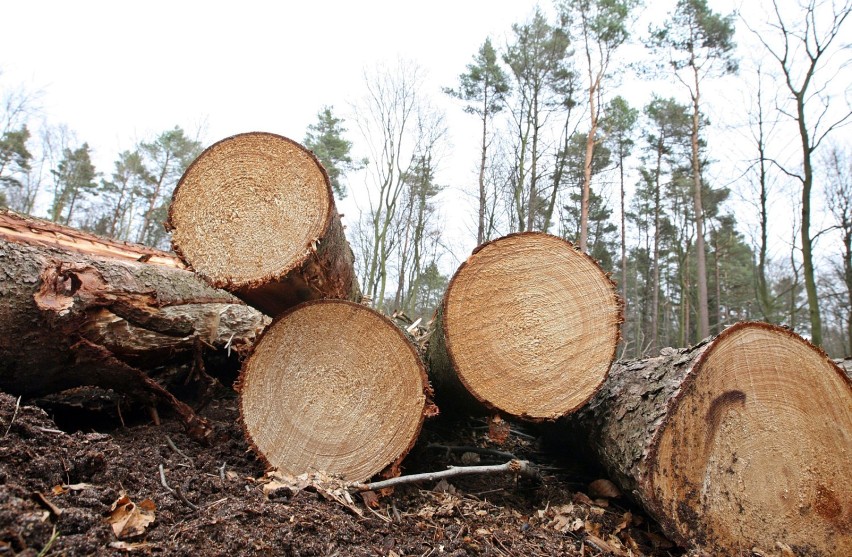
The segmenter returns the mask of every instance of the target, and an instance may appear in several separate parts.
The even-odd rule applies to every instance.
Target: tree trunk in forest
[[[702,174],[699,150],[699,124],[700,120],[699,101],[699,83],[697,69],[693,64],[693,69],[695,73],[695,88],[693,96],[693,107],[691,143],[693,182],[693,205],[695,221],[696,239],[696,284],[698,292],[697,307],[698,318],[697,325],[698,339],[703,339],[710,335],[708,294],[704,229],[705,219],[702,196]]]
[[[0,259],[4,271],[0,276],[0,389],[14,395],[39,396],[85,385],[111,389],[149,404],[159,401],[169,404],[191,429],[202,424],[189,407],[148,376],[168,364],[184,364],[190,373],[203,374],[201,355],[215,353],[246,353],[268,319],[226,292],[209,287],[183,267],[182,263],[170,254],[142,246],[106,240],[70,228],[5,211],[0,213]]]
[[[614,284],[594,260],[563,239],[548,234],[527,232],[509,235],[480,246],[456,272],[446,292],[428,354],[434,385],[441,405],[444,397],[470,403],[520,418],[535,420],[555,419],[574,411],[588,400],[604,380],[615,353],[622,319],[622,307]]]
[[[666,535],[683,546],[696,545],[715,555],[738,555],[758,551],[764,555],[852,555],[852,485],[848,480],[852,475],[852,382],[824,353],[791,331],[764,323],[743,322],[690,349],[667,349],[657,358],[615,363],[605,384],[587,406],[570,418],[570,425],[624,490],[638,500],[661,525]]]
[[[363,481],[390,466],[393,471],[416,441],[424,418],[437,412],[428,399],[431,393],[420,356],[401,330],[384,316],[362,305],[340,300],[321,300],[304,303],[279,316],[265,332],[244,364],[239,380],[241,420],[251,445],[268,464],[287,474],[297,475],[312,471],[320,471],[352,481]]]
[[[267,314],[275,315],[303,301],[321,298],[359,299],[360,295],[354,272],[354,256],[346,240],[327,174],[315,156],[296,142],[270,133],[252,132],[229,137],[207,148],[185,172],[174,192],[167,227],[172,233],[173,248],[186,263],[213,286],[226,289]]]

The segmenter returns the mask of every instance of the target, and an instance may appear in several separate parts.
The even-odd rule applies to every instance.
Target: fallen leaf
[[[116,536],[120,539],[133,537],[144,533],[147,526],[155,520],[155,515],[154,511],[157,506],[149,499],[145,499],[136,506],[127,495],[122,495],[119,499],[114,502],[110,511],[110,515],[107,520],[111,525]]]
[[[601,524],[592,521],[586,520],[584,523],[584,528],[587,533],[591,536],[596,537],[601,535]]]
[[[95,487],[91,484],[85,483],[78,483],[74,484],[67,484],[62,486],[62,488],[68,491],[81,491],[90,488]]]
[[[510,424],[499,416],[495,414],[489,421],[487,436],[490,441],[498,445],[503,445],[507,441],[510,434]]]
[[[369,507],[375,509],[379,508],[379,499],[377,495],[374,491],[365,491],[360,493],[361,497],[365,504]]]
[[[594,503],[587,495],[581,492],[576,492],[573,497],[573,501],[576,503],[581,504],[592,506]]]
[[[617,498],[621,497],[621,492],[615,484],[609,480],[605,479],[599,479],[590,483],[588,487],[589,495],[593,498]]]
[[[462,464],[470,466],[479,464],[481,459],[480,460],[480,455],[474,452],[464,452],[460,458]]]
[[[452,495],[456,493],[456,489],[453,485],[446,481],[443,477],[435,486],[432,491],[436,493],[444,493]]]
[[[622,517],[622,521],[617,525],[612,534],[617,534],[626,528],[632,523],[633,517],[631,512],[627,511]]]
[[[91,484],[85,483],[79,483],[75,484],[69,484],[57,485],[52,488],[53,495],[62,495],[70,491],[81,491],[90,488],[95,487]]]

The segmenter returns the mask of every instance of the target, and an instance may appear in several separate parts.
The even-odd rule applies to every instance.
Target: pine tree
[[[707,77],[724,75],[736,71],[736,63],[733,57],[734,44],[733,39],[734,29],[732,16],[724,17],[708,9],[706,0],[679,0],[674,13],[663,26],[652,32],[651,44],[658,52],[663,51],[667,53],[668,63],[678,81],[688,90],[692,104],[692,124],[691,143],[692,147],[691,170],[693,185],[693,202],[694,206],[698,300],[698,336],[702,338],[710,335],[705,242],[705,217],[702,200],[702,167],[699,152],[701,125],[701,83]]]
[[[351,155],[352,143],[343,137],[347,130],[343,126],[344,121],[333,114],[331,106],[325,106],[317,115],[316,123],[309,125],[303,143],[308,149],[312,150],[325,168],[335,195],[340,199],[346,197],[346,189],[342,179],[346,173],[358,170],[365,165],[367,161],[353,161]]]
[[[465,112],[477,115],[482,123],[480,151],[480,162],[478,182],[479,194],[477,237],[477,245],[490,238],[490,230],[486,230],[486,207],[487,203],[486,174],[487,153],[490,142],[488,135],[490,120],[505,107],[505,98],[510,89],[507,76],[498,63],[497,54],[488,37],[472,61],[467,67],[467,72],[459,76],[460,87],[457,89],[445,88],[444,92],[455,98],[462,100],[468,103],[465,107]]]
[[[55,183],[55,193],[50,212],[50,219],[70,226],[75,209],[79,208],[79,203],[87,196],[95,193],[98,185],[96,181],[97,173],[91,159],[89,144],[85,143],[77,149],[64,148],[63,157],[56,169],[52,170]]]

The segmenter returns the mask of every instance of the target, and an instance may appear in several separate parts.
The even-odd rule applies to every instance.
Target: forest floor
[[[397,487],[393,493],[367,505],[367,500],[356,494],[349,500],[339,488],[271,481],[248,445],[238,424],[237,400],[231,390],[223,388],[201,413],[217,427],[217,441],[205,446],[190,439],[178,422],[165,414],[157,426],[143,413],[121,416],[116,412],[93,415],[20,404],[16,398],[0,392],[0,555],[250,555],[423,557],[432,556],[580,556],[617,555],[676,556],[685,554],[662,536],[656,525],[623,498],[603,498],[588,486],[596,477],[577,466],[565,452],[546,448],[536,432],[518,430],[500,447],[487,442],[485,422],[467,418],[460,422],[441,418],[427,422],[415,448],[403,463],[403,474],[437,470],[478,460],[480,464],[506,462],[507,457],[439,447],[491,447],[537,464],[542,477],[474,476]]]

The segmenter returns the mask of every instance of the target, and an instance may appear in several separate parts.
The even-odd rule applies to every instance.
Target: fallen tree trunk
[[[416,441],[425,416],[435,414],[436,410],[429,400],[430,393],[424,367],[414,347],[397,327],[385,317],[364,306],[345,301],[324,300],[304,303],[278,317],[263,334],[243,366],[239,381],[241,419],[251,445],[268,464],[287,474],[296,475],[317,470],[350,481],[363,481],[390,466],[393,471]]]
[[[605,385],[583,410],[570,417],[570,425],[618,483],[654,516],[671,539],[684,546],[695,545],[715,555],[749,554],[755,548],[765,555],[852,555],[852,390],[852,382],[820,351],[792,332],[763,323],[739,323],[714,338],[686,350],[665,349],[660,357],[614,364]]]
[[[231,350],[245,354],[268,319],[226,292],[213,289],[186,270],[175,256],[145,247],[110,241],[72,229],[5,211],[0,213],[0,260],[3,272],[0,276],[0,389],[17,396],[36,397],[84,385],[112,389],[147,403],[164,402],[177,411],[189,426],[199,425],[193,412],[148,375],[166,364],[182,363],[199,368],[206,354]]]
[[[428,354],[433,381],[439,404],[447,397],[468,405],[474,400],[488,409],[531,420],[555,419],[575,411],[591,397],[603,381],[614,358],[622,315],[622,306],[612,282],[594,260],[560,238],[542,233],[522,233],[507,236],[480,246],[456,272],[446,292]]]
[[[354,257],[345,237],[326,172],[312,152],[284,137],[268,133],[252,132],[229,137],[207,148],[185,172],[174,192],[167,225],[172,234],[173,248],[186,263],[213,286],[226,289],[267,314],[276,315],[302,301],[325,298],[358,300],[360,294],[354,272]]]

